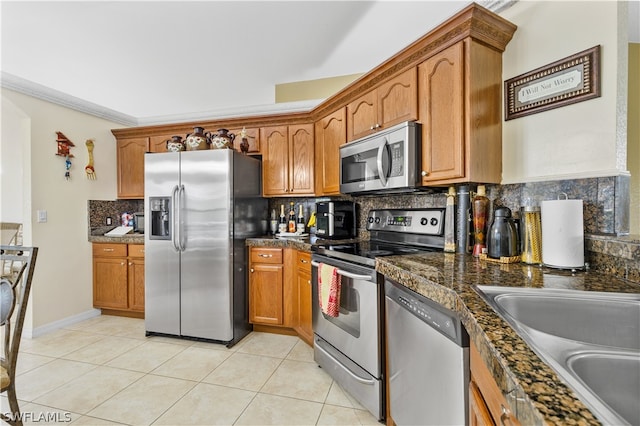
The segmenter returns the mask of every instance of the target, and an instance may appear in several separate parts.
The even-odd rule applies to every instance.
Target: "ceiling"
[[[183,121],[199,117],[216,117],[230,111],[245,111],[247,106],[273,106],[276,84],[360,73],[370,70],[470,3],[465,1],[135,1],[102,2],[98,1],[2,1],[0,5],[1,23],[1,58],[3,86],[50,98],[66,99],[69,105],[82,105],[105,112],[105,116],[130,125]]]

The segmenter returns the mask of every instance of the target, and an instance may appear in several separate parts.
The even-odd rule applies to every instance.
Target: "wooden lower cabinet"
[[[516,426],[520,424],[510,409],[503,395],[489,370],[485,364],[476,346],[472,343],[470,346],[470,362],[471,378],[469,388],[469,424],[472,426],[495,425],[512,425]]]
[[[296,294],[297,322],[295,328],[299,336],[308,344],[312,346],[313,342],[312,317],[312,308],[311,257],[310,252],[297,251],[296,264]]]
[[[311,317],[311,258],[310,253],[288,248],[258,247],[249,247],[249,320],[254,326],[254,330],[286,334],[297,335],[312,346],[313,336]]]
[[[138,244],[104,243],[93,243],[93,306],[109,313],[142,317],[144,312],[144,245]]]
[[[249,284],[249,322],[253,324],[276,325],[284,325],[283,294],[283,249],[279,248],[272,248],[250,247]]]

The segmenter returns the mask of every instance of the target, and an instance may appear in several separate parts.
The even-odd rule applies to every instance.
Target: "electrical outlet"
[[[112,225],[112,219],[111,217],[107,217],[105,220],[106,225],[108,226]]]
[[[47,211],[45,210],[37,210],[37,222],[40,223],[46,223],[47,221]]]

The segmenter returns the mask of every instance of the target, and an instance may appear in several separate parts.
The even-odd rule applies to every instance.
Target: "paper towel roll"
[[[541,202],[542,246],[542,260],[544,265],[556,268],[576,269],[584,267],[584,235],[583,212],[583,200],[549,200]]]

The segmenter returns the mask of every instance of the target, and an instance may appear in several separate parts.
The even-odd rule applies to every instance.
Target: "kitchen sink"
[[[612,293],[554,289],[508,288],[495,286],[476,286],[475,290],[530,346],[541,358],[551,366],[604,424],[640,424],[640,409],[637,402],[640,398],[640,294]]]

